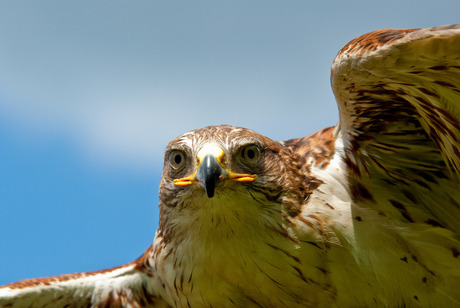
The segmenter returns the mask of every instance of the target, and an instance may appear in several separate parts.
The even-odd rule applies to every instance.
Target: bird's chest
[[[163,259],[161,276],[167,292],[171,297],[171,303],[178,307],[199,307],[203,306],[226,307],[232,306],[239,307],[250,307],[254,306],[263,307],[280,307],[313,306],[319,302],[327,302],[331,292],[329,285],[320,271],[310,271],[312,265],[303,262],[298,248],[292,243],[277,246],[269,241],[242,241],[238,242],[224,240],[217,247],[203,247],[197,246],[189,251],[186,247],[179,247]]]

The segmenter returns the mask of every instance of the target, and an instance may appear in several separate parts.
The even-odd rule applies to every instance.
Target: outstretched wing
[[[0,307],[108,307],[168,307],[156,293],[153,286],[153,271],[148,261],[152,247],[149,248],[142,257],[131,263],[119,267],[106,270],[86,273],[71,274],[37,279],[24,280],[0,287]]]
[[[401,224],[409,223],[425,225],[435,228],[443,228],[452,232],[450,239],[460,235],[460,39],[460,24],[426,29],[411,29],[407,30],[391,29],[376,31],[357,38],[346,45],[338,54],[332,66],[332,84],[340,112],[339,135],[344,144],[343,158],[347,167],[350,190],[357,213],[361,209],[370,209]],[[453,243],[445,243],[446,248],[451,250],[452,256],[457,258],[460,253]]]

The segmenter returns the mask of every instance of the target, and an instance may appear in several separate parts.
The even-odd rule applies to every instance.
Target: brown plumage
[[[140,259],[120,267],[103,271],[28,280],[0,287],[0,307],[142,307],[223,307],[390,306],[460,306],[460,223],[460,26],[445,26],[428,29],[391,29],[376,31],[357,38],[341,49],[332,66],[332,86],[339,106],[340,120],[338,126],[323,129],[306,137],[278,142],[244,128],[223,125],[207,127],[187,133],[170,142],[166,150],[160,189],[160,225],[153,243]]]

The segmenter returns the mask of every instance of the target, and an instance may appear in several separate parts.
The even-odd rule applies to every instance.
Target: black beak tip
[[[205,191],[208,197],[208,198],[212,198],[214,196],[215,186],[213,185],[206,185],[205,187]]]

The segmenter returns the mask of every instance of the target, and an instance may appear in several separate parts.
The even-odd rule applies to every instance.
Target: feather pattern
[[[460,226],[458,222],[460,218],[460,122],[460,27],[455,25],[416,30],[381,30],[353,40],[340,51],[332,66],[332,86],[337,99],[340,113],[340,131],[344,146],[343,158],[347,167],[349,189],[352,199],[352,210],[357,234],[356,251],[360,260],[369,264],[380,281],[389,280],[389,276],[398,277],[400,287],[412,288],[413,295],[405,298],[404,303],[414,305],[458,305],[460,296],[454,284],[460,279],[459,272],[460,261],[458,257]],[[378,247],[388,247],[388,253],[376,254]],[[403,293],[394,289],[388,298],[394,298],[394,292]]]
[[[128,264],[110,269],[92,272],[63,275],[59,276],[24,280],[10,284],[0,288],[0,307],[82,307],[168,307],[152,288],[152,281],[153,273],[148,263],[148,256],[152,254],[152,246],[150,246],[141,258]]]

